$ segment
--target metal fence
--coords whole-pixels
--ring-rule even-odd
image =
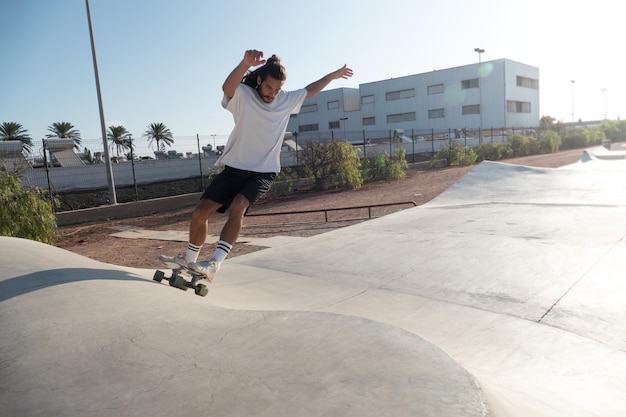
[[[23,173],[23,186],[28,187],[40,187],[48,190],[51,195],[63,201],[69,201],[68,197],[83,194],[97,195],[96,201],[62,205],[57,209],[63,211],[116,202],[134,201],[153,197],[154,193],[141,193],[149,187],[179,181],[166,193],[173,195],[202,191],[208,182],[222,148],[220,144],[225,142],[225,136],[211,135],[197,137],[175,137],[174,142],[170,147],[156,151],[147,147],[145,141],[134,143],[132,156],[127,149],[110,148],[111,164],[105,164],[102,140],[82,140],[79,146],[70,139],[44,139],[36,155],[28,155],[26,167]],[[503,142],[513,133],[535,135],[535,128],[475,130],[454,129],[422,131],[413,130],[365,131],[339,131],[295,133],[285,141],[281,155],[281,166],[286,167],[300,164],[298,150],[308,142],[349,141],[358,149],[362,158],[372,157],[386,153],[393,154],[398,148],[404,148],[408,162],[423,160],[424,154],[434,154],[445,146],[456,143],[473,148],[484,142]],[[115,193],[123,193],[123,200],[109,194],[111,182]]]
[[[493,128],[486,130],[453,129],[429,130],[405,129],[381,130],[344,131],[339,129],[325,132],[302,132],[293,134],[293,141],[299,146],[308,142],[348,141],[361,151],[361,158],[373,157],[384,153],[393,154],[398,148],[404,148],[408,162],[414,162],[417,155],[434,154],[446,146],[457,144],[467,147],[475,148],[482,143],[506,142],[508,137],[513,134],[520,134],[537,137],[537,129],[533,127],[521,128]]]

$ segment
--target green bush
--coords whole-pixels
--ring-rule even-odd
[[[603,131],[606,138],[612,141],[617,142],[626,140],[626,136],[623,135],[624,127],[626,127],[625,121],[603,120],[597,128],[599,130]]]
[[[47,199],[40,188],[23,189],[19,176],[2,171],[0,171],[0,235],[23,238],[38,241],[49,244],[54,244],[58,238],[56,219],[51,202]]]
[[[597,129],[591,129],[587,131],[588,144],[592,146],[599,145],[601,145],[602,141],[607,138],[604,132],[604,131]]]
[[[563,149],[574,149],[583,148],[588,146],[599,145],[606,138],[605,131],[597,128],[595,129],[576,128],[571,130],[566,131],[563,137],[562,144],[563,142]]]
[[[477,163],[485,160],[496,161],[512,157],[513,151],[510,143],[506,142],[502,142],[490,143],[485,142],[480,144],[476,149],[477,159]]]
[[[554,153],[558,152],[561,145],[561,138],[557,132],[553,131],[547,131],[542,134],[539,143],[539,153],[543,154]]]
[[[404,148],[398,148],[392,157],[387,153],[374,157],[365,158],[362,162],[362,171],[365,177],[365,182],[392,179],[401,179],[406,177],[406,172],[408,168],[408,163],[406,160],[406,152]]]
[[[292,168],[286,167],[278,173],[272,185],[272,190],[276,195],[281,196],[287,195],[293,192],[293,182],[296,177]]]
[[[507,139],[507,141],[510,145],[513,153],[512,157],[519,157],[537,154],[539,150],[539,144],[536,138],[522,135],[520,134],[511,134]]]
[[[582,148],[588,146],[588,141],[587,137],[586,130],[581,128],[575,128],[577,129],[567,130],[563,136],[562,144],[564,149],[575,149]]]
[[[607,135],[608,140],[609,139],[614,140],[617,142],[622,142],[626,141],[626,120],[620,120],[616,122],[617,124],[617,128],[616,137],[612,138]]]
[[[363,182],[359,169],[360,165],[360,159],[356,150],[349,142],[329,142],[331,143],[308,142],[300,153],[300,168],[302,172],[313,184],[316,189],[321,190],[327,190],[331,188],[340,188],[347,187],[355,189],[361,187]]]
[[[477,160],[477,153],[471,148],[462,146],[459,144],[445,145],[442,149],[435,154],[431,161],[431,166],[437,166],[439,160],[445,160],[448,166],[465,166],[474,164]]]

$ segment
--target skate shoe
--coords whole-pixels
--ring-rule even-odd
[[[189,263],[189,269],[200,276],[202,280],[205,279],[210,283],[212,283],[215,276],[221,265],[214,259],[212,258],[207,261],[197,262],[193,262]]]
[[[184,269],[189,269],[189,265],[187,261],[183,255],[179,255],[171,257],[163,255],[159,255],[158,259],[170,268],[175,269],[183,268]]]

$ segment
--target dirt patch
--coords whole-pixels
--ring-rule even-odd
[[[381,181],[367,184],[356,190],[317,192],[311,191],[297,192],[289,196],[266,198],[249,210],[253,214],[302,211],[347,207],[392,204],[384,207],[372,209],[372,217],[378,217],[413,206],[393,203],[413,202],[419,206],[431,200],[456,182],[474,167],[451,167],[422,170],[410,169],[405,179],[394,181]],[[118,238],[110,236],[123,226],[153,230],[187,231],[192,208],[186,208],[142,217],[61,227],[62,240],[55,246],[83,255],[92,259],[112,264],[143,268],[157,268],[161,266],[156,257],[160,254],[174,255],[185,252],[186,243],[174,241]],[[296,214],[246,217],[240,240],[250,237],[295,236],[307,237],[354,224],[369,219],[367,209],[328,212],[329,222],[324,217],[324,213]],[[511,159],[503,162],[536,167],[555,168],[577,162],[582,154],[582,150],[571,150],[553,154]],[[216,214],[209,223],[209,234],[217,236],[226,220],[226,215]],[[229,256],[233,257],[259,250],[264,248],[245,244],[236,244]],[[213,245],[206,244],[200,257],[209,256],[213,250]]]

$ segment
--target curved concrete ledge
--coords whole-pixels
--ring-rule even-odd
[[[314,311],[246,311],[213,307],[205,299],[150,280],[152,271],[130,269],[99,263],[60,249],[21,239],[0,238],[0,256],[3,267],[0,283],[0,363],[0,412],[4,415],[122,415],[145,416],[165,415],[188,416],[208,415],[309,416],[317,415],[368,416],[482,416],[489,415],[482,393],[470,375],[442,351],[412,333],[390,325],[358,317]],[[25,263],[21,254],[27,253],[32,262]]]

